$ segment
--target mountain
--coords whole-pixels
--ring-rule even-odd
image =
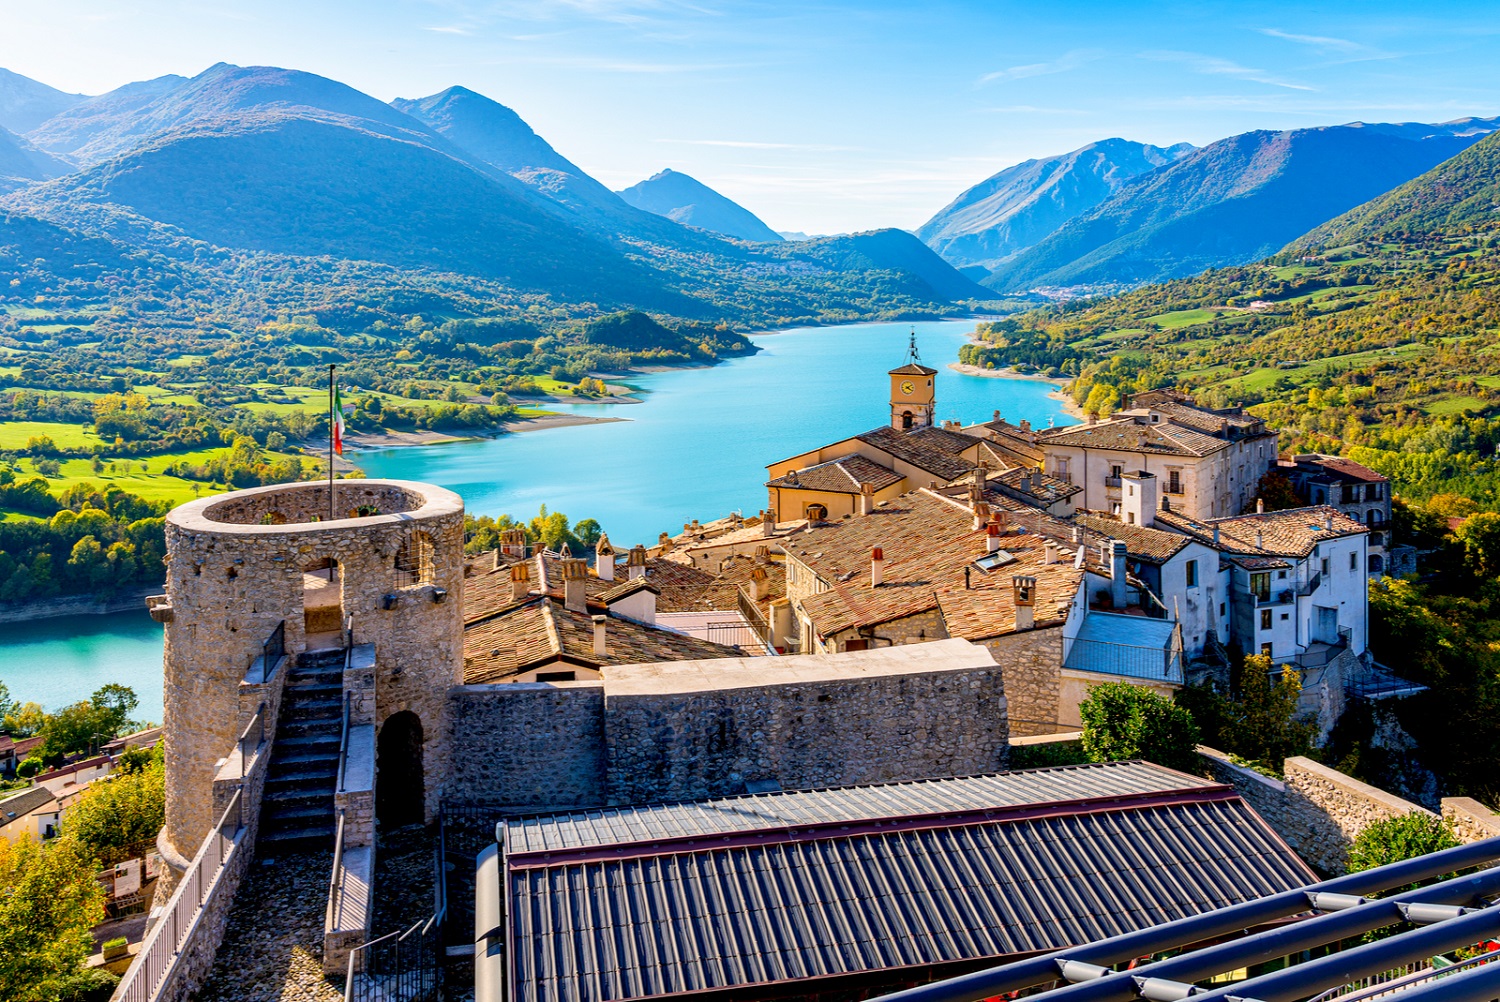
[[[348,124],[272,111],[173,130],[133,151],[11,197],[15,205],[59,222],[102,219],[112,232],[125,232],[132,220],[114,220],[118,208],[176,228],[189,237],[229,248],[374,261],[397,267],[455,271],[577,299],[624,302],[629,297],[657,308],[680,306],[679,297],[664,295],[657,277],[625,261],[606,244],[566,226],[520,191],[426,145]]]
[[[419,121],[474,156],[540,191],[547,197],[576,209],[612,211],[621,207],[620,198],[560,154],[510,108],[466,88],[455,86],[428,97],[414,100],[398,99],[390,103],[394,108]]]
[[[686,174],[667,169],[619,193],[619,197],[632,206],[671,219],[676,222],[752,242],[774,242],[784,239],[748,210]]]
[[[72,155],[96,142],[100,150],[118,149],[123,142],[142,139],[161,126],[143,124],[143,113],[162,96],[189,82],[186,77],[167,75],[150,80],[131,83],[99,96],[86,98],[53,115],[30,131],[28,138],[40,148],[57,154]]]
[[[82,164],[92,164],[134,149],[150,138],[177,129],[267,111],[325,120],[358,120],[364,129],[389,136],[430,142],[436,138],[426,127],[381,101],[341,83],[311,73],[266,66],[242,67],[221,63],[184,82],[168,76],[110,93],[118,96],[113,111],[101,107],[98,119],[83,118],[70,127],[67,121],[45,123],[37,132],[52,152],[65,152]]]
[[[54,115],[84,100],[84,95],[69,94],[8,70],[0,69],[0,126],[14,132],[24,134]]]
[[[73,169],[71,165],[38,149],[25,139],[5,129],[0,127],[0,191],[7,191],[28,182],[56,177],[67,173]]]
[[[1231,137],[1186,154],[1169,165],[1129,180],[1112,197],[1063,225],[1057,231],[996,269],[986,284],[999,290],[1016,291],[1046,287],[1139,283],[1192,274],[1211,267],[1246,263],[1266,256],[1312,228],[1428,170],[1476,142],[1480,136],[1471,130],[1455,135],[1436,128],[1431,136],[1413,139],[1360,124],[1278,132],[1258,131]]]
[[[1451,233],[1494,223],[1500,206],[1500,132],[1493,132],[1474,145],[1422,175],[1308,232],[1286,249],[1300,254],[1324,247],[1339,247],[1363,241],[1380,241],[1391,236],[1426,236]]]
[[[1064,223],[1104,201],[1131,178],[1168,164],[1194,148],[1186,143],[1166,148],[1114,138],[1093,143],[1066,154],[1027,161],[1008,168],[968,189],[916,230],[916,235],[956,267],[980,265],[990,270],[1049,235]]]
[[[919,279],[939,300],[994,299],[993,293],[961,274],[908,231],[891,228],[854,234],[810,238],[806,241],[784,242],[773,250],[813,260],[834,271],[882,271],[902,273]]]

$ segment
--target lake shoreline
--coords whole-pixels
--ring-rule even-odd
[[[155,586],[147,586],[105,599],[89,595],[61,596],[48,600],[20,605],[0,605],[0,625],[79,615],[104,615],[135,611],[145,612],[145,599],[149,596],[162,593],[165,587],[165,583]]]
[[[998,369],[986,369],[960,362],[948,363],[948,368],[961,374],[986,378],[993,378],[1040,381],[1050,383],[1057,387],[1047,395],[1062,404],[1064,412],[1082,422],[1088,417],[1067,390],[1072,380],[1061,380],[1038,373],[1020,373],[1009,367]]]

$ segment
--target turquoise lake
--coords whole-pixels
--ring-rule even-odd
[[[887,370],[903,363],[909,334],[914,327],[923,362],[937,369],[937,417],[972,423],[1000,410],[1009,420],[1069,424],[1060,402],[1049,397],[1055,385],[1041,381],[964,376],[947,367],[974,328],[973,320],[813,327],[754,336],[762,351],[709,368],[672,370],[629,377],[644,402],[637,404],[548,404],[548,409],[626,420],[556,428],[430,447],[364,451],[352,458],[371,477],[428,481],[458,491],[472,513],[530,518],[543,504],[574,519],[596,518],[618,546],[654,542],[661,531],[679,532],[684,522],[717,518],[735,510],[752,515],[766,504],[764,465],[882,424],[889,419]],[[161,721],[161,629],[143,612],[0,625],[0,676],[17,700],[35,700],[51,710],[84,697],[108,680],[131,685],[141,697],[137,718]]]

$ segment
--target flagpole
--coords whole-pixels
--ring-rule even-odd
[[[335,423],[337,417],[334,413],[334,392],[335,364],[329,363],[329,385],[328,389],[329,407],[329,454],[328,458],[329,492],[329,517],[330,521],[334,519],[335,506],[334,491],[334,457]]]

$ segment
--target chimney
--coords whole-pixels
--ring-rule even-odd
[[[859,504],[859,514],[863,516],[871,514],[874,506],[874,488],[873,484],[865,483],[861,485],[861,494]]]
[[[987,481],[988,465],[986,461],[981,460],[976,469],[974,475],[974,480],[981,497],[986,489]]]
[[[1331,511],[1326,514],[1325,525],[1326,530],[1332,532],[1334,529],[1334,515]]]
[[[502,556],[503,549],[498,547],[491,553],[491,565],[489,568],[490,571],[497,571],[501,569],[503,565]]]
[[[511,566],[510,572],[511,584],[511,598],[513,602],[523,601],[530,593],[530,561],[523,560]]]
[[[1050,540],[1045,544],[1044,551],[1044,563],[1049,565],[1056,564],[1059,558],[1059,549],[1056,543]]]
[[[872,549],[871,558],[871,583],[872,587],[880,587],[883,583],[883,571],[884,559],[882,547],[877,546]]]
[[[1255,533],[1255,546],[1257,550],[1264,549],[1263,532],[1259,529],[1257,529]]]
[[[1217,524],[1213,526],[1212,537],[1212,543],[1215,548],[1220,547],[1220,528]]]
[[[1034,626],[1034,609],[1037,578],[1028,576],[1016,576],[1012,578],[1014,600],[1016,612],[1016,631],[1032,630]]]
[[[671,551],[674,545],[672,537],[667,532],[660,532],[658,540],[658,546],[663,554]]]
[[[1126,559],[1127,551],[1126,542],[1114,539],[1111,543],[1111,597],[1114,608],[1123,610],[1127,605]]]
[[[760,515],[761,521],[761,536],[771,536],[774,532],[776,523],[771,511],[763,510]]]
[[[1077,525],[1073,525],[1071,531],[1072,542],[1077,545],[1083,541],[1083,531],[1081,527]]]
[[[526,557],[526,544],[524,531],[518,528],[514,528],[505,531],[501,537],[501,549],[506,555],[516,557]]]
[[[986,529],[986,552],[991,553],[997,552],[1001,548],[1000,533],[1001,526],[997,523],[991,522]]]
[[[985,501],[976,501],[973,506],[973,530],[977,531],[984,528],[989,521],[990,515],[990,507]]]
[[[581,613],[586,611],[586,588],[587,568],[584,560],[573,558],[568,558],[561,561],[564,581],[564,606],[568,611]]]
[[[769,582],[769,576],[764,567],[758,566],[751,570],[749,591],[752,599],[758,602],[766,598]]]
[[[626,572],[627,580],[632,580],[646,576],[647,570],[647,560],[646,551],[643,545],[638,544],[629,551]]]
[[[998,423],[1001,421],[1001,411],[997,408],[993,413],[993,422]]]
[[[606,534],[602,534],[595,548],[596,560],[595,566],[597,576],[603,581],[613,581],[615,577],[615,556],[616,552],[610,543]]]
[[[1124,488],[1121,515],[1124,522],[1149,528],[1154,525],[1159,496],[1158,481],[1155,475],[1146,471],[1136,471],[1122,474],[1121,480]]]
[[[1162,511],[1170,511],[1170,495],[1162,495],[1160,503],[1160,507]]]
[[[596,657],[605,658],[607,651],[606,629],[607,617],[603,615],[594,615],[592,619],[593,627],[593,652]]]
[[[1265,514],[1265,503],[1263,498],[1258,497],[1256,500],[1256,514]]]

